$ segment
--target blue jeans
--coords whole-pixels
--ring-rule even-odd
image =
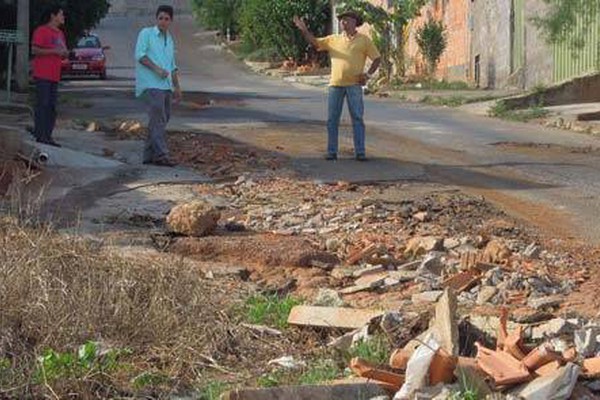
[[[365,155],[365,126],[363,118],[364,113],[363,92],[361,85],[353,85],[355,86],[341,87],[335,86],[329,87],[328,98],[328,119],[327,123],[328,139],[328,143],[327,150],[329,155],[336,155],[338,151],[339,124],[345,98],[347,99],[348,107],[352,121],[354,137],[354,145],[355,155]]]
[[[35,83],[36,87],[36,102],[34,120],[34,129],[33,133],[36,139],[45,142],[52,140],[52,133],[54,129],[56,120],[56,114],[57,94],[58,84],[59,83],[41,79],[36,79]]]

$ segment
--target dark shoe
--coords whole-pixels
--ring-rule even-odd
[[[337,160],[337,154],[327,154],[325,158],[325,159],[329,161],[333,161]]]
[[[367,155],[362,154],[358,154],[358,156],[357,154],[355,158],[357,162],[358,161],[363,162],[365,161],[368,161],[367,157],[365,156]]]
[[[162,159],[158,159],[151,163],[158,166],[173,167],[177,166],[178,164],[174,161],[168,158],[160,158]]]
[[[42,139],[38,138],[37,140],[36,138],[36,142],[48,145],[59,148],[62,147],[59,143],[56,142],[52,139]]]

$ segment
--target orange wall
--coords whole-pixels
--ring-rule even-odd
[[[425,64],[416,41],[416,33],[418,28],[431,18],[443,21],[446,30],[447,46],[438,65],[436,75],[439,79],[469,81],[470,49],[469,10],[469,0],[433,0],[421,10],[421,16],[416,18],[412,23],[409,30],[409,38],[406,47],[407,57],[409,61],[409,74],[420,75],[425,74]]]

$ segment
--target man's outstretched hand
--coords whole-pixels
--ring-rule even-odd
[[[296,27],[302,31],[306,31],[307,29],[307,27],[305,23],[302,19],[297,16],[293,16],[293,21],[296,26]]]

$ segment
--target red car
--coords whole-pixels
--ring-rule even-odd
[[[111,47],[102,45],[98,37],[90,34],[81,38],[76,45],[70,52],[68,58],[63,60],[62,65],[62,76],[97,76],[101,79],[106,79],[107,75],[106,70],[106,58],[105,51]]]

